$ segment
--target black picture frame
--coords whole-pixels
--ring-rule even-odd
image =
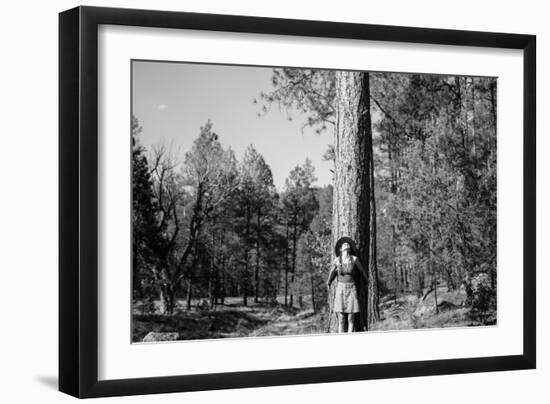
[[[419,28],[270,18],[110,8],[78,7],[59,14],[59,390],[79,398],[299,384],[510,370],[535,368],[536,362],[536,139],[536,36],[528,35]],[[447,45],[518,49],[523,51],[523,139],[524,145],[523,166],[524,180],[523,199],[523,354],[506,356],[288,369],[98,381],[98,152],[98,28],[100,24],[317,37]]]

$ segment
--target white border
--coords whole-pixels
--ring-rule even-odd
[[[99,188],[98,271],[98,376],[99,380],[237,371],[490,356],[521,354],[523,350],[522,279],[523,257],[522,243],[523,225],[523,171],[520,162],[523,154],[523,55],[521,51],[478,48],[291,37],[113,26],[100,26],[98,37]],[[498,326],[474,328],[287,337],[267,337],[151,344],[130,344],[130,245],[130,59],[143,59],[328,68],[498,76],[498,294]]]

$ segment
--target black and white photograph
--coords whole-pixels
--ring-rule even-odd
[[[347,71],[306,68],[189,63],[177,61],[132,60],[131,65],[132,255],[132,343],[145,342],[357,332],[372,332],[497,325],[497,78],[405,72]]]

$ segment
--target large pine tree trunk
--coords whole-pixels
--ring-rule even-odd
[[[368,274],[367,288],[362,281],[359,293],[360,297],[361,313],[358,317],[358,330],[367,330],[369,325],[379,320],[378,295],[378,278],[376,260],[376,212],[375,208],[371,119],[370,114],[370,96],[369,73],[357,72],[338,72],[336,77],[337,97],[337,121],[335,139],[335,167],[333,205],[333,245],[341,236],[350,236],[355,240],[358,250],[358,257]]]

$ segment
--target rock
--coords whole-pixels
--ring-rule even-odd
[[[150,332],[143,338],[142,342],[148,342],[169,341],[175,341],[179,339],[179,333],[177,332]]]

